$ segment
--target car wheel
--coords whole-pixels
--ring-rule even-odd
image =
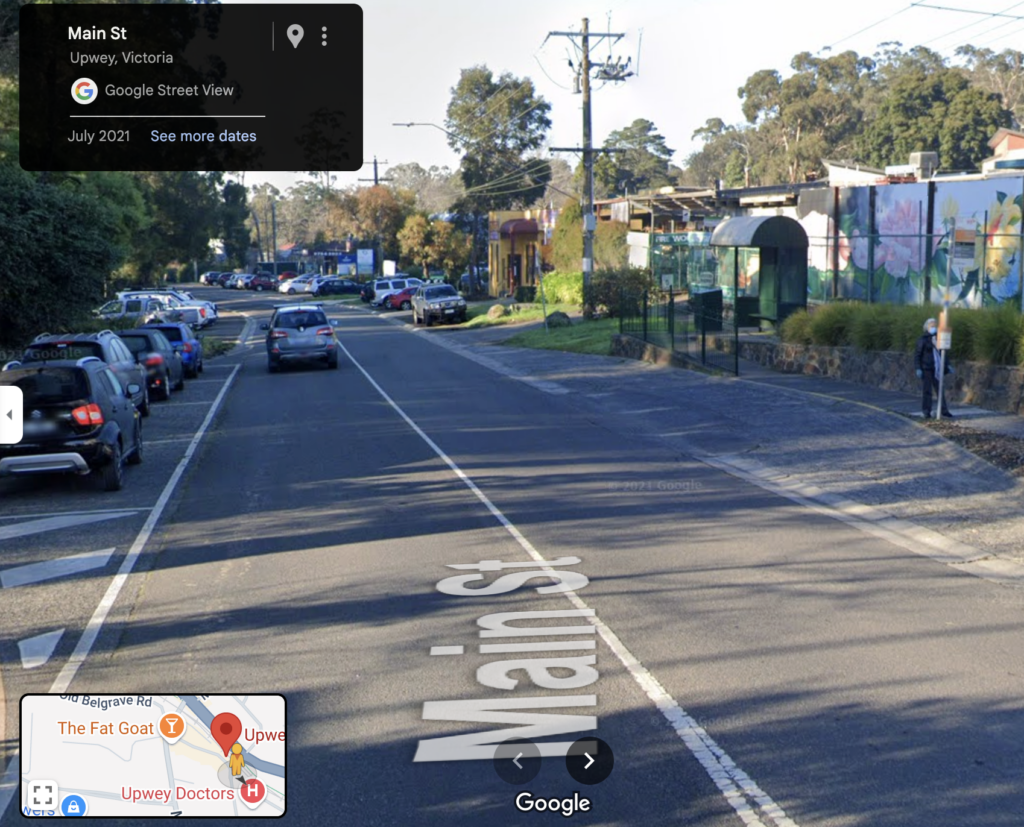
[[[268,360],[268,373],[277,373],[280,369],[280,365],[274,361]]]
[[[420,320],[414,308],[413,313],[413,323],[414,325],[418,325],[420,324]]]
[[[296,291],[294,288],[289,288],[287,292],[288,295],[294,295]]]
[[[198,364],[197,373],[202,373],[204,370],[204,363],[201,359]]]
[[[143,399],[141,404],[139,407],[139,411],[142,417],[148,417],[150,414],[150,403],[148,391],[148,387],[146,387],[143,392]]]
[[[423,322],[426,327],[430,327],[432,324],[432,318],[429,313],[425,313],[423,317]]]
[[[127,463],[131,465],[137,465],[142,463],[143,459],[143,444],[142,429],[141,422],[137,424],[136,431],[136,437],[135,450],[131,453],[127,459]]]
[[[185,386],[185,372],[183,366],[181,372],[178,382],[172,388],[176,391],[183,391]]]
[[[257,285],[255,289],[257,293],[258,292],[262,292],[264,290],[263,289],[262,285]]]
[[[109,492],[121,490],[123,486],[123,461],[121,448],[119,443],[113,447],[113,456],[110,462],[106,465],[102,467],[101,472],[104,489]]]
[[[161,400],[166,401],[171,398],[171,392],[170,373],[168,369],[164,374],[162,378],[162,392],[160,398]]]
[[[403,301],[401,304],[401,310],[407,310],[411,309],[411,302],[407,301]]]
[[[330,369],[338,369],[339,365],[339,360],[336,354],[333,358],[329,358],[327,362],[327,367]]]

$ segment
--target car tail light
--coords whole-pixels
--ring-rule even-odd
[[[273,339],[282,338],[288,338],[288,333],[283,330],[272,330],[269,335],[269,338]]]
[[[77,408],[72,411],[72,416],[76,423],[83,426],[92,425],[100,425],[104,423],[104,419],[101,408],[95,403],[91,403]]]
[[[157,366],[163,364],[164,360],[162,356],[158,354],[152,354],[145,359],[144,364],[147,366]]]
[[[206,316],[206,309],[204,308],[200,308],[200,313],[201,317],[205,318]]]
[[[322,327],[316,331],[316,336],[331,336],[333,332],[332,327]]]
[[[190,354],[193,350],[193,345],[189,342],[183,342],[183,351]]]

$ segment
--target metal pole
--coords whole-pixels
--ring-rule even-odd
[[[946,284],[944,290],[942,319],[940,323],[939,336],[943,331],[942,325],[948,324],[951,277],[953,252],[956,242],[956,221],[954,217],[950,234],[949,254],[947,258]],[[938,399],[936,403],[935,419],[940,420],[941,416],[944,398],[944,381],[947,350],[943,347],[940,351],[940,363],[938,381]]]
[[[644,289],[643,296],[643,306],[642,329],[642,336],[644,341],[648,341],[648,310],[649,306],[648,299],[648,291]]]
[[[271,201],[272,223],[272,242],[273,250],[272,254],[273,270],[274,277],[276,278],[278,274],[277,257],[276,224],[276,201]]]
[[[592,313],[590,285],[593,266],[595,218],[594,212],[593,165],[591,108],[589,40],[589,20],[585,17],[582,22],[581,42],[582,46],[582,61],[581,74],[583,105],[583,129],[584,193],[585,204],[583,219],[584,228],[582,269],[583,273],[583,318],[589,318]]]

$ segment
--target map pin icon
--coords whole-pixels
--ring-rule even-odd
[[[296,49],[304,34],[304,30],[299,24],[292,24],[287,29],[287,36],[292,43]]]
[[[211,722],[210,727],[212,736],[222,749],[226,758],[242,732],[242,726],[238,717],[231,713],[224,712],[215,716]]]

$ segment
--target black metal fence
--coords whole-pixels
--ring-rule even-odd
[[[693,294],[690,298],[680,298],[671,291],[643,291],[631,294],[623,293],[620,299],[620,332],[678,353],[704,367],[732,375],[739,375],[738,354],[738,333],[732,308],[723,305],[720,291]]]

